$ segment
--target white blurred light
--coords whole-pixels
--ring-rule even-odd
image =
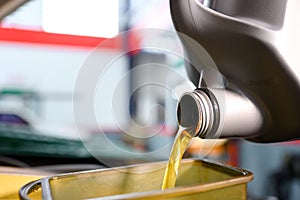
[[[119,0],[51,0],[43,0],[42,13],[42,25],[43,29],[47,32],[67,34],[76,35],[91,36],[109,38],[113,37],[117,35],[119,31]]]

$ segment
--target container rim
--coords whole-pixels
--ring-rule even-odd
[[[200,162],[203,164],[213,166],[213,168],[221,169],[227,171],[227,173],[236,173],[236,176],[228,179],[212,183],[207,183],[198,185],[194,185],[180,186],[175,188],[163,190],[151,190],[151,191],[122,194],[114,195],[110,196],[93,198],[88,198],[91,200],[102,200],[106,199],[110,200],[117,199],[135,199],[149,197],[158,197],[168,195],[168,197],[189,194],[221,188],[225,186],[232,186],[240,184],[245,184],[253,179],[253,173],[244,169],[232,166],[222,163],[205,159],[190,159],[183,159],[181,163],[189,163]],[[33,181],[23,186],[19,191],[19,196],[21,200],[30,200],[28,195],[35,190],[40,189],[42,190],[42,199],[52,200],[50,181],[57,179],[71,178],[75,176],[90,175],[96,173],[109,173],[115,170],[121,170],[138,168],[147,165],[160,165],[167,164],[167,161],[160,161],[162,162],[157,162],[138,164],[119,167],[92,170],[68,173],[50,176]]]

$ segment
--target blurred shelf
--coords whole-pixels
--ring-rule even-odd
[[[63,157],[71,157],[82,158],[91,156],[85,148],[81,141],[77,140],[72,140],[44,135],[35,133],[29,128],[25,129],[25,128],[21,129],[7,128],[2,127],[0,130],[0,153],[4,154],[15,155],[31,155],[40,156]]]
[[[84,143],[79,139],[67,139],[49,136],[44,134],[36,133],[29,128],[25,129],[26,128],[21,129],[0,127],[0,155],[11,156],[18,159],[27,158],[33,162],[42,162],[37,159],[44,159],[46,163],[52,159],[52,163],[56,161],[58,163],[67,158],[71,163],[77,162],[90,162],[95,163],[96,160],[106,163],[119,163],[115,165],[123,165],[142,162],[147,162],[167,160],[169,155],[169,148],[167,148],[165,144],[172,145],[173,138],[169,136],[159,137],[152,139],[151,143],[156,146],[152,147],[146,151],[142,151],[138,149],[135,149],[127,145],[122,139],[122,134],[118,133],[96,134],[89,139],[85,140]]]

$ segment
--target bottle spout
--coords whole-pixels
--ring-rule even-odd
[[[216,126],[219,120],[218,115],[218,109],[214,108],[212,99],[208,95],[207,93],[202,90],[195,90],[194,92],[190,92],[183,94],[178,104],[177,111],[177,115],[178,123],[181,127],[194,130],[195,136],[199,137],[204,138],[212,131],[213,125]]]
[[[229,90],[219,89],[206,89],[204,90],[201,89],[186,93],[180,98],[177,108],[177,119],[180,126],[184,128],[193,129],[196,136],[202,138],[229,138],[233,137],[244,138],[255,137],[261,129],[263,124],[263,118],[260,110],[249,99],[242,95]]]

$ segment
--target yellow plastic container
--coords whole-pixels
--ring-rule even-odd
[[[189,159],[183,161],[181,166],[175,188],[161,191],[162,182],[167,162],[161,162],[123,167],[65,174],[44,178],[26,185],[20,190],[20,195],[21,199],[51,199],[55,200],[62,199],[142,199],[206,199],[204,200],[213,199],[246,199],[247,191],[247,184],[253,177],[252,173],[248,171],[207,161],[199,160],[193,160]]]

